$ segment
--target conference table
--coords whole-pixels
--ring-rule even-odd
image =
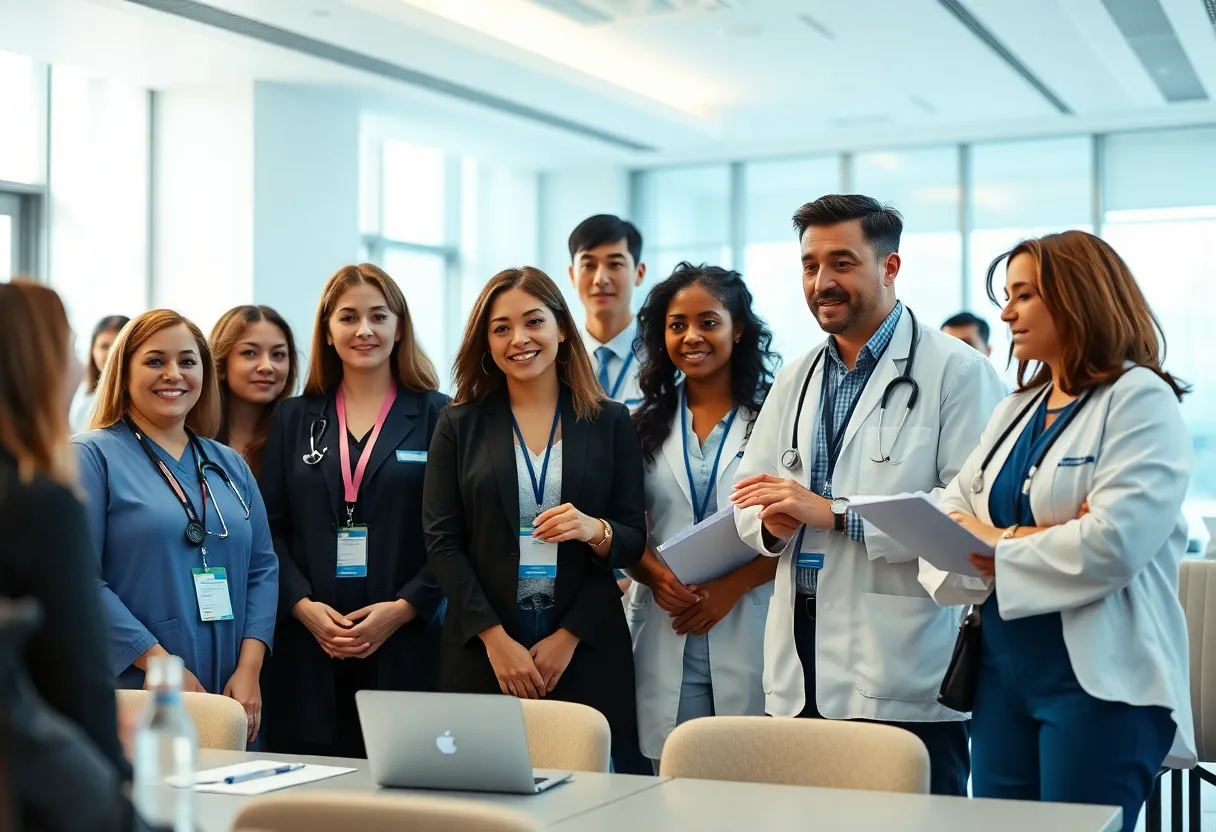
[[[1114,807],[971,799],[835,789],[577,772],[571,780],[536,796],[378,789],[371,777],[366,760],[224,751],[203,748],[198,755],[200,770],[260,759],[356,768],[352,773],[271,793],[283,795],[307,791],[415,794],[492,804],[527,814],[542,828],[571,832],[665,832],[682,829],[755,831],[772,829],[928,832],[1010,832],[1064,830],[1071,832],[1118,832],[1121,828],[1121,809]],[[197,826],[203,832],[229,832],[242,805],[258,798],[202,793],[196,795]]]

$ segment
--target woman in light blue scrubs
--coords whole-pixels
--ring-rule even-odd
[[[752,296],[738,273],[717,267],[682,263],[652,290],[639,314],[639,352],[648,356],[639,373],[644,400],[633,416],[646,460],[645,489],[649,544],[642,560],[629,572],[635,580],[628,594],[627,617],[633,641],[640,747],[644,755],[657,762],[668,735],[679,724],[695,718],[717,715],[763,715],[765,701],[762,683],[764,631],[777,561],[759,555],[739,568],[696,586],[686,586],[653,551],[658,545],[729,505],[729,494],[755,418],[771,386],[777,357],[769,350],[772,334],[752,310]]]
[[[249,718],[248,740],[255,740],[261,720],[260,670],[272,641],[276,614],[278,568],[263,504],[250,470],[238,454],[211,439],[219,420],[219,397],[215,368],[205,338],[195,325],[169,310],[154,310],[138,317],[121,331],[99,383],[97,403],[89,431],[76,437],[82,489],[95,551],[100,559],[100,594],[109,627],[110,663],[120,688],[141,688],[148,658],[168,654],[181,656],[187,670],[185,689],[225,695],[240,701]]]

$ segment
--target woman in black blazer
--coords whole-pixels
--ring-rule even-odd
[[[440,639],[440,687],[444,692],[501,693],[527,698],[547,697],[590,705],[608,717],[616,750],[636,746],[636,712],[631,642],[613,569],[630,567],[641,558],[645,540],[642,452],[625,406],[603,399],[571,314],[554,282],[536,268],[505,270],[487,283],[473,309],[456,363],[457,402],[441,415],[431,446],[424,491],[423,518],[429,559],[450,603]]]
[[[284,401],[279,407],[265,449],[259,481],[280,566],[280,597],[275,654],[270,664],[266,717],[269,749],[281,752],[360,757],[366,755],[354,700],[357,690],[434,690],[441,592],[426,562],[421,520],[422,491],[428,445],[447,398],[438,392],[433,366],[417,345],[406,302],[398,286],[382,270],[367,264],[341,268],[326,285],[318,311],[305,395]]]

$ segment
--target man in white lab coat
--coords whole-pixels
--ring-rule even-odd
[[[804,296],[828,340],[781,371],[758,419],[740,469],[734,497],[741,539],[762,553],[780,557],[765,633],[764,680],[767,712],[773,716],[871,720],[898,725],[921,737],[929,751],[933,793],[964,795],[970,768],[966,715],[941,706],[935,699],[950,658],[962,610],[937,606],[918,582],[918,556],[848,510],[849,496],[938,490],[950,482],[976,444],[1004,390],[985,356],[958,340],[923,325],[896,297],[902,217],[869,197],[828,195],[798,209],[793,220],[801,240]]]

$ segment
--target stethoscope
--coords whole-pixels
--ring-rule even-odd
[[[883,392],[880,403],[878,433],[878,444],[879,458],[870,457],[872,462],[899,464],[891,459],[890,454],[898,440],[899,435],[919,396],[919,387],[912,375],[920,335],[917,321],[911,309],[906,307],[914,333],[903,372],[888,383]],[[782,465],[791,472],[798,472],[802,466],[798,440],[801,414],[812,377],[826,350],[826,345],[816,356],[803,381],[793,427],[791,445],[782,455]],[[883,418],[890,396],[902,385],[909,385],[910,391],[904,414],[897,427],[895,437],[885,455],[882,451],[882,436]],[[824,382],[826,388],[827,381],[826,376]]]
[[[323,436],[327,428],[327,419],[323,416],[315,418],[310,424],[309,431],[309,442],[310,450],[302,456],[303,461],[309,465],[316,465],[323,459],[328,450],[327,446],[318,451],[316,444],[322,435]]]
[[[218,502],[207,478],[207,473],[212,472],[219,476],[240,504],[247,522],[250,516],[250,509],[228,474],[219,464],[209,459],[201,442],[193,432],[187,429],[188,440],[196,461],[196,469],[202,497],[202,513],[196,513],[192,502],[163,461],[158,457],[141,431],[130,417],[126,416],[124,420],[149,459],[178,498],[187,516],[187,524],[184,531],[185,538],[191,545],[201,546],[205,569],[206,549],[203,545],[207,535],[212,535],[221,540],[228,539],[229,529]],[[206,516],[208,497],[214,507],[221,531],[217,534],[206,529]]]
[[[1040,394],[1033,397],[1017,414],[989,450],[969,485],[970,494],[975,497],[985,489],[985,473],[989,464],[1011,434],[1023,421],[1029,412],[1043,401],[1051,392],[1052,384],[1048,383]],[[1095,390],[1091,387],[1061,419],[1057,425],[1051,438],[1039,451],[1029,468],[1023,481],[1021,491],[1023,495],[1029,495],[1033,479],[1044,458],[1056,440],[1063,432],[1069,423],[1083,408]]]

